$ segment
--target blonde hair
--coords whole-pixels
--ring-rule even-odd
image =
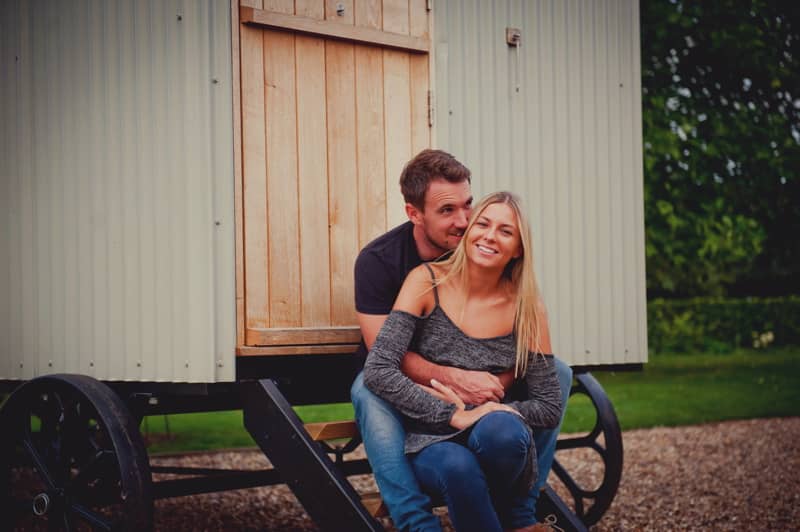
[[[500,191],[486,196],[475,206],[462,239],[450,257],[439,263],[446,271],[445,275],[436,281],[437,286],[455,278],[465,286],[468,286],[466,245],[467,235],[480,215],[489,205],[501,203],[509,206],[515,214],[520,234],[521,256],[508,262],[503,276],[509,280],[512,292],[516,297],[516,306],[514,324],[514,332],[516,344],[515,378],[523,376],[527,368],[529,350],[541,354],[541,341],[540,326],[542,319],[540,308],[540,295],[533,265],[533,251],[530,227],[522,210],[519,198],[510,192]]]

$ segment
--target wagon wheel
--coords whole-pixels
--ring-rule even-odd
[[[10,510],[11,519],[4,519],[0,527],[59,530],[149,530],[153,524],[152,482],[147,455],[137,426],[121,399],[105,385],[89,377],[77,375],[51,375],[29,381],[14,392],[0,410],[0,429],[3,433],[0,454],[0,504]]]
[[[596,422],[594,427],[587,435],[557,440],[557,450],[589,448],[596,452],[604,465],[603,479],[595,489],[582,487],[558,461],[554,460],[552,469],[572,495],[575,513],[587,527],[597,523],[610,506],[617,491],[621,479],[623,460],[623,447],[620,426],[612,404],[599,382],[589,373],[576,374],[576,382],[571,391],[570,396],[580,393],[588,396],[594,406],[596,414]],[[604,444],[597,439],[602,435]]]

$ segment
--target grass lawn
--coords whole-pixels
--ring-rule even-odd
[[[642,372],[594,372],[611,399],[623,429],[694,424],[721,420],[800,415],[800,348],[784,348],[765,351],[743,350],[731,354],[665,355],[652,356]],[[254,442],[244,428],[241,411],[146,417],[142,425],[142,432],[149,441],[149,448],[152,453],[253,446]],[[587,431],[594,423],[594,410],[585,395],[570,398],[563,432]],[[352,419],[353,411],[350,404],[297,407],[297,412],[305,422]]]

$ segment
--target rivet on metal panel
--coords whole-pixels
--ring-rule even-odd
[[[177,20],[180,21],[184,20],[183,19],[181,14],[178,14],[177,16]]]
[[[218,226],[222,225],[221,224],[221,221],[217,220],[216,222],[215,220],[215,225]]]
[[[137,361],[136,365],[137,367],[141,367],[142,365],[141,361]]]
[[[92,361],[90,361],[89,364],[90,367],[94,367],[94,362]]]
[[[185,362],[185,367],[188,368],[189,366],[189,362],[187,359]]]
[[[218,360],[217,362],[217,366],[219,367],[223,367],[224,365],[222,361],[223,360]]]
[[[214,84],[218,84],[219,82],[220,81],[216,78],[212,78],[212,83]]]
[[[21,362],[20,361],[19,367],[22,368],[24,367],[24,364]]]
[[[588,354],[586,355],[590,354],[590,350],[588,349],[586,349],[585,352],[585,354]]]
[[[48,361],[48,366],[51,367],[53,366],[53,362],[52,361]]]
[[[345,8],[344,4],[340,2],[341,3],[337,3],[336,8],[337,17],[338,16],[344,16],[345,12]]]

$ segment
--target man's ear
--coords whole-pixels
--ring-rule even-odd
[[[418,225],[422,223],[422,212],[416,207],[409,203],[405,203],[405,210],[408,218],[413,224]]]

